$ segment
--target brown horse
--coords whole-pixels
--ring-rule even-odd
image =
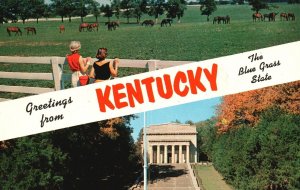
[[[144,20],[141,25],[144,26],[144,25],[147,26],[153,26],[154,25],[154,21],[152,20]]]
[[[22,35],[22,32],[19,27],[7,27],[7,32],[9,35],[10,36],[11,36],[11,32],[15,32],[15,35]]]
[[[112,21],[110,22],[105,22],[105,25],[107,25],[109,31],[111,31],[113,30],[111,29],[116,30],[116,27],[119,27],[119,25],[117,21]]]
[[[96,23],[89,24],[89,28],[88,26],[89,31],[94,31],[94,29],[95,27],[98,32],[98,30],[99,24],[97,23]]]
[[[172,25],[170,24],[174,21],[172,19],[168,18],[164,19],[161,21],[161,27],[165,26],[169,26],[167,25],[168,23],[170,27]]]
[[[84,31],[84,30],[86,27],[86,31],[90,30],[90,24],[86,23],[81,23],[79,26],[79,32]]]
[[[225,24],[229,24],[230,22],[230,16],[228,15],[224,16],[220,16],[214,17],[213,22],[214,25],[217,21],[218,24],[222,23]]]
[[[64,25],[60,25],[59,28],[59,33],[65,32],[65,26]]]
[[[290,17],[293,22],[295,20],[295,16],[294,13],[288,13],[288,20],[290,20]]]
[[[288,18],[288,14],[286,13],[281,13],[280,16],[281,22],[284,18],[287,22]]]
[[[27,36],[29,33],[30,32],[32,33],[30,34],[35,34],[36,36],[36,29],[33,27],[26,27],[24,28],[27,32]]]
[[[267,17],[268,19],[268,21],[275,21],[275,18],[278,13],[277,13],[271,12],[273,13],[264,14],[264,21]]]
[[[263,15],[260,13],[253,13],[252,17],[253,19],[253,23],[255,20],[255,23],[257,19],[263,21]]]

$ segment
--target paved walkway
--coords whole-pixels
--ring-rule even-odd
[[[150,176],[148,180],[148,189],[151,190],[196,190],[196,188],[194,187],[192,179],[187,165],[185,164],[171,164],[173,165],[167,164],[169,165],[151,165],[150,167],[151,173],[150,171]],[[131,189],[138,190],[142,190],[144,189],[143,184],[142,185]]]

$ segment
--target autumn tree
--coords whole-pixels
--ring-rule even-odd
[[[256,90],[249,91],[223,97],[223,101],[220,105],[218,109],[218,122],[219,132],[224,132],[233,127],[237,127],[243,124],[253,125],[257,123],[260,115],[266,108],[276,105],[283,109],[291,113],[298,114],[300,113],[300,100],[299,96],[300,92],[300,81],[291,83],[274,86]]]

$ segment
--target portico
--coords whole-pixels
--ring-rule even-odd
[[[167,124],[153,125],[146,128],[147,132],[147,137],[148,143],[147,141],[148,153],[148,162],[152,164],[182,163],[197,162],[197,154],[196,127],[188,124],[169,123]]]

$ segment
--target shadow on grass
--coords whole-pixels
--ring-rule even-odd
[[[170,165],[151,165],[149,169],[150,169],[150,183],[153,183],[157,181],[166,181],[173,177],[176,177],[187,174],[187,171],[184,169],[176,169],[174,166]]]

